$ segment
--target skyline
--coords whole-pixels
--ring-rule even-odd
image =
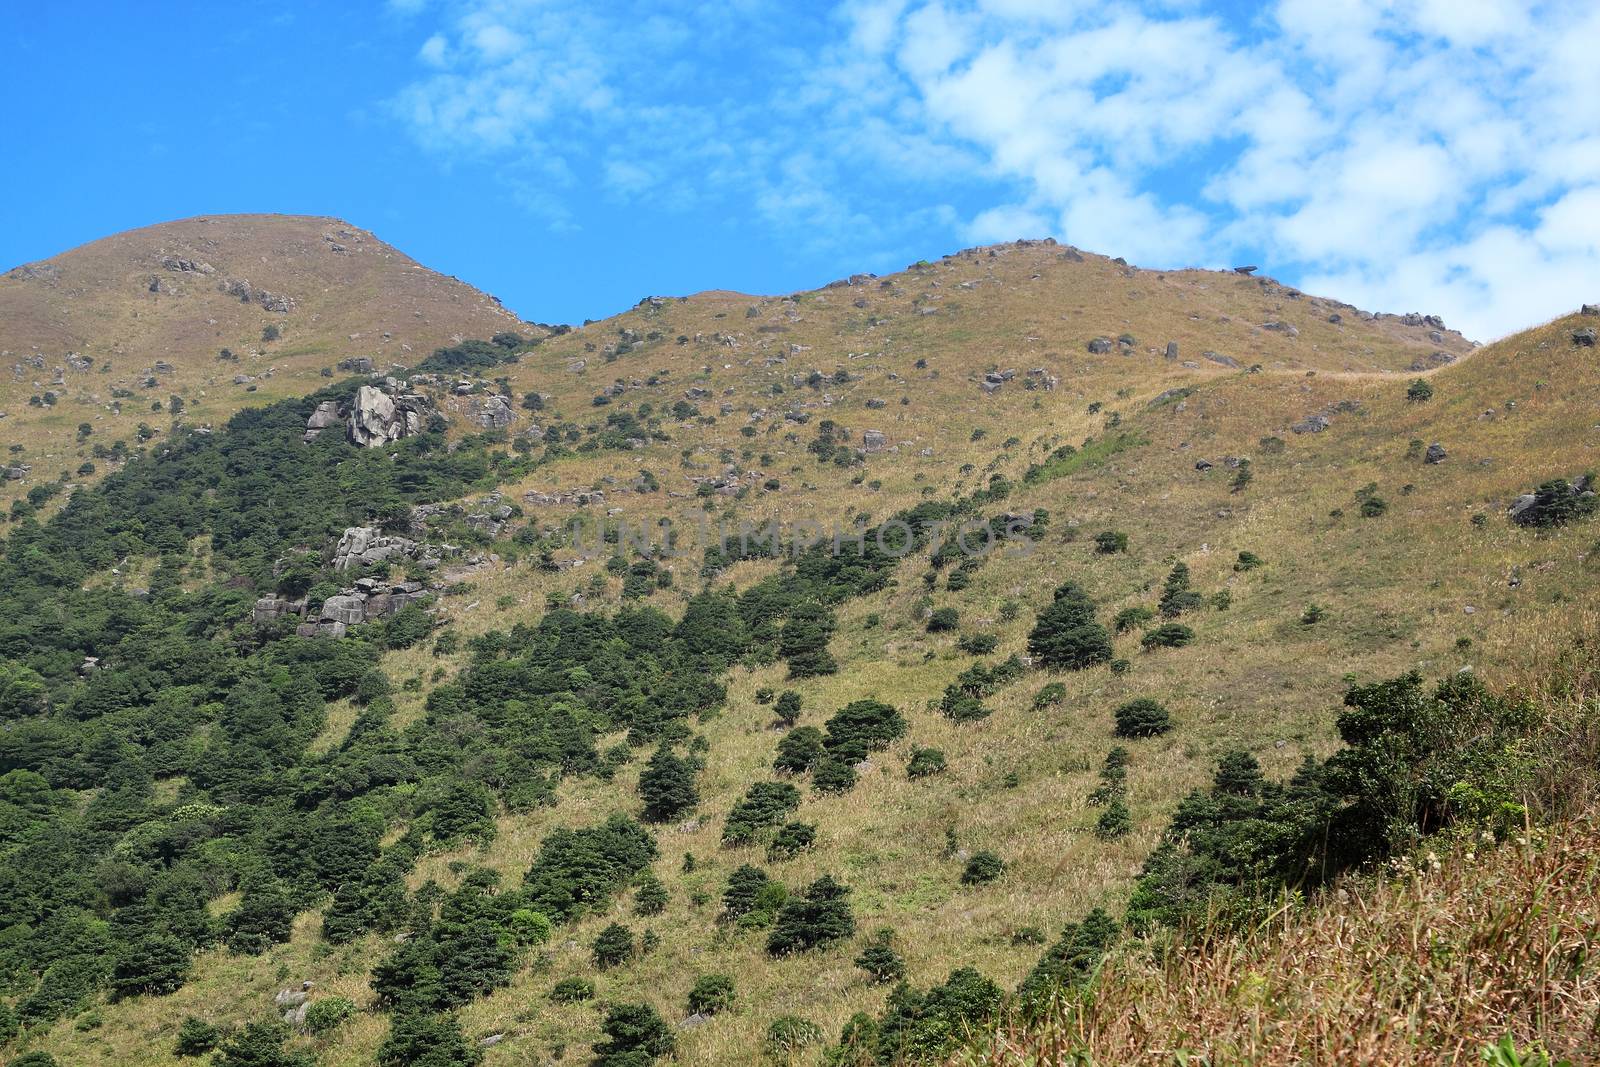
[[[370,230],[424,264],[492,292],[529,320],[574,322],[615,314],[644,296],[726,288],[767,294],[804,290],[858,271],[886,272],[971,245],[1047,236],[1149,268],[1259,266],[1281,281],[1378,311],[1434,313],[1481,341],[1539,321],[1600,294],[1600,73],[1578,57],[1600,28],[1600,10],[1579,3],[1284,0],[1264,8],[1228,3],[859,2],[792,14],[766,0],[593,7],[563,0],[391,0],[327,12],[306,4],[183,5],[157,22],[108,5],[20,13],[2,78],[31,106],[14,116],[13,165],[5,171],[11,214],[0,240],[5,269],[131,228],[190,215],[260,212],[338,216]],[[85,15],[115,32],[79,34]],[[73,55],[75,78],[59,77],[62,55]]]

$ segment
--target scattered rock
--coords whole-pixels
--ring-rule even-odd
[[[1583,304],[1580,310],[1580,314],[1584,316],[1600,316],[1600,304]]]
[[[1259,267],[1255,265],[1245,265],[1243,266],[1237,266],[1233,268],[1234,273],[1241,275],[1248,276],[1257,271]]]
[[[474,398],[468,418],[483,429],[506,429],[513,425],[517,416],[512,406],[510,398],[500,394],[490,394]]]
[[[1202,353],[1202,357],[1207,360],[1229,368],[1238,369],[1242,366],[1238,361],[1231,357],[1209,350]]]
[[[1097,337],[1088,342],[1087,347],[1088,352],[1092,354],[1107,354],[1111,352],[1113,347],[1113,343],[1111,338],[1103,337]]]
[[[1442,463],[1448,456],[1447,451],[1442,444],[1436,442],[1428,445],[1425,454],[1425,463],[1431,465]]]
[[[370,357],[361,356],[347,358],[338,362],[337,369],[355,374],[371,374],[374,370],[374,363]]]
[[[348,416],[347,431],[349,440],[358,446],[370,448],[381,447],[401,438],[420,433],[424,427],[428,401],[422,396],[402,396],[397,399],[374,386],[364,385],[358,389]]]
[[[1179,344],[1175,341],[1169,341],[1166,346],[1165,351],[1165,358],[1170,361],[1177,361],[1179,358]]]
[[[882,452],[888,446],[888,436],[882,432],[877,430],[866,430],[863,434],[863,450],[871,455]]]
[[[1310,416],[1303,420],[1294,424],[1290,428],[1294,434],[1319,433],[1327,429],[1331,421],[1324,415],[1318,414]]]
[[[1572,340],[1575,345],[1586,347],[1595,347],[1597,343],[1597,330],[1592,327],[1586,327],[1573,332]]]
[[[308,419],[303,440],[308,442],[314,440],[324,430],[340,424],[343,420],[337,401],[330,400],[319,403]],[[235,384],[243,384],[254,379],[248,375],[235,375]]]

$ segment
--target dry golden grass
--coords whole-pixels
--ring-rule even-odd
[[[719,970],[735,977],[737,1009],[679,1037],[682,1063],[747,1064],[773,1016],[803,1014],[833,1036],[851,1013],[880,1005],[844,947],[774,964],[762,955],[760,934],[731,934],[714,923],[723,880],[760,851],[720,847],[721,818],[751,781],[768,777],[777,737],[755,689],[795,687],[816,726],[847,701],[872,694],[902,708],[912,728],[843,798],[807,794],[797,818],[818,824],[818,848],[770,869],[793,887],[829,871],[850,884],[860,929],[894,925],[918,985],[969,963],[1009,986],[1029,969],[1040,950],[1011,941],[1025,925],[1052,931],[1099,903],[1115,910],[1176,801],[1209,778],[1221,750],[1247,747],[1274,776],[1334,747],[1333,718],[1349,676],[1370,680],[1414,668],[1437,677],[1471,664],[1510,686],[1542,678],[1585,619],[1593,526],[1542,536],[1509,526],[1500,512],[1515,494],[1548,477],[1580,473],[1592,452],[1599,367],[1573,359],[1561,322],[1499,343],[1431,376],[1438,393],[1431,405],[1405,403],[1409,361],[1439,346],[1397,320],[1326,322],[1339,305],[1273,291],[1231,274],[1131,272],[1097,256],[1075,263],[1039,246],[975,252],[876,284],[776,299],[718,293],[636,310],[549,341],[507,371],[518,394],[535,389],[551,398],[541,422],[590,423],[648,399],[659,411],[697,385],[708,422],[666,423],[672,441],[631,452],[582,453],[541,468],[506,494],[599,486],[631,522],[698,512],[687,476],[759,468],[783,488],[717,504],[715,514],[827,522],[975,490],[995,471],[1013,480],[1058,444],[1102,435],[1113,411],[1150,442],[1073,476],[1017,489],[992,511],[1048,508],[1052,526],[1029,559],[994,558],[961,593],[923,590],[921,559],[903,563],[893,587],[840,608],[836,676],[789,683],[779,667],[734,671],[725,708],[695,726],[711,742],[697,825],[664,828],[657,870],[672,896],[663,916],[636,918],[627,899],[566,929],[504,989],[462,1011],[468,1035],[507,1034],[485,1057],[487,1066],[579,1060],[603,1017],[594,1005],[555,1007],[544,996],[559,977],[590,973],[589,942],[611,920],[656,931],[662,943],[650,956],[597,977],[601,1000],[647,999],[675,1022],[696,975]],[[990,699],[991,718],[957,727],[928,706],[972,659],[921,623],[926,603],[960,609],[963,632],[994,632],[1002,655],[1023,651],[1034,613],[1062,580],[1082,581],[1109,616],[1123,607],[1151,603],[1178,559],[1189,563],[1197,590],[1230,593],[1230,608],[1196,614],[1194,647],[1144,655],[1134,634],[1116,642],[1133,670],[1065,675],[1066,701],[1042,713],[1031,708],[1044,676],[1031,676]],[[277,985],[311,978],[366,1005],[365,973],[388,946],[375,940],[329,952],[306,917],[293,942],[252,960],[207,953],[200,982],[171,998],[107,1006],[100,1031],[56,1027],[47,1042],[67,1063],[170,1064],[170,1034],[187,1011],[234,1023],[263,1016]],[[425,857],[413,878],[455,885],[462,862],[490,866],[516,885],[549,830],[635,809],[636,762],[611,782],[567,781],[554,808],[504,817],[491,847]],[[468,594],[444,598],[440,616],[465,636],[538,618],[547,596],[586,591],[588,608],[614,608],[621,584],[590,591],[602,558],[547,576],[522,563],[475,571]],[[1171,706],[1178,728],[1135,747],[1128,778],[1135,833],[1118,843],[1096,840],[1086,799],[1112,738],[1111,709],[1142,694]],[[855,471],[821,466],[805,450],[821,418],[887,432],[896,446]],[[437,666],[452,672],[465,660],[414,647],[386,658],[403,724],[418,717]],[[366,1064],[386,1031],[382,1016],[365,1015],[318,1048],[324,1064]],[[987,888],[961,888],[946,833],[963,849],[993,848],[1009,862],[1007,877]],[[1061,378],[1055,391],[1022,389],[1021,379],[986,397],[976,382],[989,367],[1039,367]],[[1260,374],[1168,363],[1160,350],[1175,338],[1186,361],[1209,348],[1264,367]],[[946,775],[913,783],[903,770],[911,746],[939,746],[950,759]],[[676,584],[648,602],[673,614],[699,585],[697,559],[672,563]],[[1294,436],[1288,425],[1345,400],[1361,405],[1322,434]],[[844,367],[854,380],[816,390],[790,386],[789,376]],[[1135,355],[1087,355],[1089,338],[1137,334]],[[1095,555],[1091,535],[1109,527],[1131,534],[1128,555]],[[1244,492],[1230,492],[1224,456],[1250,456],[1256,477]],[[1381,519],[1361,519],[1354,494],[1372,482],[1391,507]],[[621,326],[662,339],[606,363]],[[1411,439],[1444,442],[1452,458],[1436,467],[1407,452]],[[661,377],[597,408],[590,399],[611,381]],[[576,509],[528,504],[531,522],[560,526]],[[617,493],[643,468],[660,478],[660,494]],[[1180,384],[1197,388],[1183,403],[1147,410],[1154,395]],[[1245,548],[1267,558],[1265,569],[1238,575],[1231,566]],[[717,579],[744,586],[772,566],[741,565]],[[337,708],[319,745],[336,743],[349,711]],[[1330,613],[1314,627],[1297,621],[1313,601]],[[1298,339],[1258,326],[1281,319],[1298,325]],[[808,426],[782,421],[796,404],[812,412]],[[1021,607],[1013,622],[999,616],[1007,599]]]
[[[983,1046],[952,1061],[962,1067],[1040,1067],[1139,1064],[1291,1065],[1308,1064],[1478,1064],[1483,1048],[1510,1035],[1521,1050],[1537,1047],[1575,1064],[1593,1064],[1600,1041],[1600,971],[1592,952],[1600,930],[1600,827],[1587,818],[1549,833],[1478,851],[1469,843],[1374,876],[1353,879],[1311,906],[1289,904],[1248,934],[1180,941],[1158,958],[1141,948],[1111,957],[1093,991],[1040,1026],[1007,1026]]]

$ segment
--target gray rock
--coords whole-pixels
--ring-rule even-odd
[[[1533,494],[1523,494],[1507,509],[1510,519],[1516,520],[1537,503],[1537,496]]]
[[[1209,460],[1201,459],[1195,463],[1194,468],[1195,470],[1203,472],[1211,470],[1214,466]]]
[[[500,394],[488,394],[474,399],[469,417],[475,424],[487,429],[506,429],[513,425],[517,417],[509,398]]]
[[[1580,310],[1580,314],[1586,316],[1600,316],[1600,304],[1583,304]]]
[[[1242,365],[1234,358],[1209,350],[1202,353],[1202,357],[1207,360],[1229,368],[1238,369]]]
[[[1177,361],[1179,358],[1179,344],[1175,341],[1169,341],[1166,346],[1165,351],[1165,358],[1170,361]]]
[[[1595,347],[1597,343],[1597,330],[1592,327],[1586,327],[1573,332],[1572,340],[1575,345],[1586,347]]]
[[[429,405],[424,397],[416,396],[402,396],[396,399],[375,386],[363,385],[358,389],[348,417],[347,432],[350,441],[358,446],[370,448],[382,447],[396,440],[420,433],[425,425],[425,413]]]
[[[1321,433],[1329,427],[1330,421],[1325,415],[1317,414],[1308,417],[1300,422],[1291,425],[1290,429],[1294,434]]]
[[[1087,349],[1090,354],[1107,354],[1112,351],[1113,343],[1111,339],[1106,337],[1096,337],[1087,343]]]
[[[342,595],[330,596],[323,602],[321,610],[321,621],[342,623],[346,625],[358,625],[365,620],[366,612],[365,597],[354,595]]]
[[[863,450],[870,454],[881,453],[888,445],[887,435],[877,430],[866,430],[863,434]]]
[[[1252,274],[1260,268],[1255,265],[1244,265],[1233,268],[1234,273],[1241,275],[1248,276]]]
[[[1330,324],[1338,325],[1342,324],[1343,318],[1340,313],[1335,312],[1328,315],[1327,320]]]
[[[698,1012],[690,1015],[681,1021],[678,1025],[680,1029],[694,1029],[709,1023],[712,1019],[712,1015]]]
[[[374,363],[370,357],[361,356],[347,358],[338,362],[337,369],[357,374],[371,374],[374,370]]]
[[[329,400],[319,403],[308,419],[303,439],[308,442],[315,439],[324,430],[339,424],[343,419],[337,402]],[[247,375],[235,376],[235,384],[242,384],[254,379]]]
[[[1425,455],[1425,463],[1432,465],[1442,463],[1448,456],[1447,450],[1441,444],[1436,442],[1429,445],[1426,450]]]
[[[264,625],[272,623],[283,616],[289,609],[289,601],[282,597],[268,597],[257,599],[252,610],[252,621],[257,625]]]

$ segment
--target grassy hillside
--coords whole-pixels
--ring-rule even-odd
[[[412,365],[439,345],[509,330],[538,335],[492,297],[422,266],[366,231],[334,218],[270,215],[221,215],[179,220],[121,233],[0,274],[0,441],[13,449],[6,459],[34,467],[28,478],[0,486],[0,504],[64,473],[74,480],[96,444],[133,443],[140,422],[163,432],[176,420],[169,408],[172,395],[183,399],[181,419],[191,425],[219,423],[240,407],[316,390],[321,370],[349,357],[369,357],[379,370]]]
[[[518,402],[513,427],[469,443],[505,457],[499,491],[524,513],[476,546],[485,556],[439,604],[436,637],[381,654],[400,730],[469,732],[495,728],[482,707],[443,719],[428,697],[472,675],[475,639],[553,617],[555,604],[603,614],[640,601],[678,618],[706,583],[701,553],[655,560],[671,581],[626,585],[603,551],[579,552],[561,532],[579,517],[689,530],[697,520],[876,523],[917,504],[980,496],[979,514],[1048,512],[1027,552],[935,563],[927,548],[894,566],[886,585],[835,603],[834,673],[793,679],[788,662],[748,654],[725,674],[726,698],[685,721],[700,758],[697,807],[655,828],[664,910],[640,916],[631,890],[597,905],[518,958],[508,982],[460,1007],[460,1028],[490,1065],[585,1061],[610,1004],[648,1001],[676,1028],[698,977],[731,976],[734,1007],[675,1033],[683,1063],[748,1063],[778,1016],[802,1016],[832,1041],[855,1012],[880,1010],[888,993],[853,964],[872,931],[890,925],[910,983],[925,988],[964,964],[1013,989],[1061,927],[1100,905],[1116,915],[1182,797],[1211,780],[1220,754],[1242,748],[1276,781],[1337,748],[1335,721],[1346,688],[1414,670],[1437,679],[1469,667],[1496,686],[1514,686],[1570,645],[1595,582],[1593,521],[1540,531],[1508,522],[1506,506],[1538,484],[1594,466],[1596,366],[1563,319],[1477,350],[1459,338],[1233,274],[1146,272],[1044,243],[975,250],[898,274],[779,299],[717,293],[656,301],[545,342],[477,379],[471,395],[439,397],[459,443],[474,396],[501,389]],[[391,932],[330,945],[317,909],[305,909],[287,941],[253,955],[205,947],[179,991],[96,1004],[92,1024],[62,1020],[25,1038],[72,1064],[168,1063],[185,1016],[232,1027],[272,1016],[274,993],[305,981],[362,1009],[330,1034],[291,1039],[325,1064],[372,1063],[391,1026],[374,1001],[369,972],[398,942]],[[787,860],[722,841],[728,816],[751,782],[771,780],[781,730],[766,694],[789,689],[800,695],[799,727],[822,727],[845,705],[868,698],[894,705],[907,720],[906,734],[868,757],[848,792],[826,793],[799,775],[796,820],[815,825],[815,844]],[[637,782],[653,751],[618,728],[594,744],[619,759],[604,774],[559,774],[550,805],[495,807],[492,842],[426,847],[404,880],[452,891],[493,870],[504,892],[517,888],[551,833],[641,811]],[[1195,634],[1187,648],[1144,648],[1154,617],[1114,635],[1114,663],[1063,673],[1034,666],[981,698],[987,717],[957,723],[939,707],[964,670],[1028,655],[1028,634],[1062,582],[1079,582],[1105,625],[1127,609],[1154,608],[1176,565],[1186,565],[1195,603],[1179,620]],[[767,933],[717,921],[729,874],[756,863],[795,891],[828,874],[849,886],[857,934],[840,945],[776,960],[763,949]],[[1126,745],[1128,834],[1103,840],[1090,798],[1109,750]],[[1112,710],[1139,697],[1160,701],[1175,725],[1157,738],[1118,740]],[[597,971],[590,956],[598,934],[618,921],[657,943],[627,964]],[[306,753],[336,752],[350,740],[360,709],[343,697],[332,701]],[[742,591],[786,570],[778,560],[749,560],[714,573],[710,585]],[[1005,873],[990,884],[962,884],[964,866],[980,851],[1000,857]],[[553,1004],[547,994],[567,977],[593,981],[597,1001]],[[205,543],[192,543],[183,566],[196,584],[214,576]],[[387,803],[386,845],[410,828],[409,801]],[[908,776],[914,749],[942,751],[943,774]],[[470,781],[500,780],[481,754],[451,770]],[[155,787],[189,800],[194,784],[169,773]],[[1102,552],[1101,531],[1126,534],[1126,550]],[[929,628],[937,609],[955,609],[954,628]],[[603,503],[549,503],[600,490]],[[210,902],[217,916],[238,904],[231,894]],[[126,588],[128,573],[95,576]]]

